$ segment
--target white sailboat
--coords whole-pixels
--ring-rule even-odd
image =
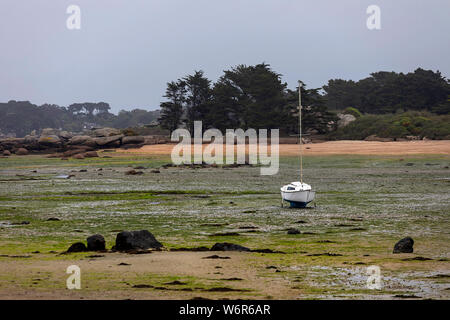
[[[315,197],[315,193],[310,185],[303,182],[303,175],[302,152],[302,116],[301,93],[301,83],[299,80],[299,89],[298,87],[299,95],[299,130],[300,162],[300,181],[289,183],[291,184],[286,185],[281,188],[281,192],[282,202],[285,201],[289,202],[291,207],[298,208],[303,208],[307,206],[307,204],[313,201]]]

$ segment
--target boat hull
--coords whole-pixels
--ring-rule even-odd
[[[304,190],[300,191],[295,191],[287,192],[281,191],[281,195],[283,200],[289,202],[291,207],[298,208],[303,208],[307,206],[307,204],[314,200],[315,196],[315,191],[309,190]]]

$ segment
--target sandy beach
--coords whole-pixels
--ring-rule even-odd
[[[304,155],[343,155],[347,154],[352,155],[403,155],[426,154],[435,154],[450,155],[450,140],[440,140],[389,142],[363,141],[353,141],[346,140],[342,141],[333,141],[303,145]],[[175,144],[159,144],[157,145],[146,145],[139,149],[117,150],[122,153],[166,155],[170,154]],[[294,156],[298,154],[300,147],[296,144],[280,144],[279,151],[281,156]],[[208,145],[203,145],[204,148]]]

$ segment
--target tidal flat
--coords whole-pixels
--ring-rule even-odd
[[[282,185],[299,179],[298,157],[281,156],[279,174],[272,176],[260,176],[260,167],[244,166],[233,168],[220,167],[214,168],[162,167],[170,161],[170,155],[137,155],[114,152],[100,152],[100,158],[62,160],[41,155],[15,156],[0,159],[0,299],[175,299],[207,298],[214,299],[450,299],[450,155],[410,155],[406,156],[346,155],[306,156],[304,160],[304,180],[317,191],[315,204],[307,209],[291,209],[281,205],[279,189]],[[113,252],[61,254],[74,242],[85,241],[91,234],[103,234],[109,250],[114,244],[117,233],[123,230],[137,230],[148,229],[164,246],[165,250],[139,255]],[[212,252],[174,251],[180,248],[210,247],[217,242],[229,242],[255,249],[270,249],[276,253],[252,252],[215,252],[221,259],[206,259]],[[74,264],[81,267],[82,290],[67,290],[66,285],[66,267]],[[380,266],[383,287],[379,290],[368,289],[366,268],[372,265]],[[414,254],[392,254],[394,243],[407,236],[414,238]],[[144,173],[139,175],[125,175],[133,168]],[[298,228],[300,234],[287,234],[288,228]]]

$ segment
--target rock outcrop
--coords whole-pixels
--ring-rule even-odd
[[[249,248],[239,245],[231,243],[223,242],[225,243],[218,243],[214,244],[212,248],[209,250],[214,251],[251,251]]]
[[[92,133],[94,137],[107,137],[121,135],[121,131],[119,129],[105,127],[105,128],[92,129]]]
[[[105,240],[103,236],[99,234],[95,234],[87,238],[87,250],[90,251],[103,251],[107,248],[105,247],[106,243]]]
[[[414,241],[411,237],[406,237],[402,239],[395,244],[393,251],[394,254],[399,253],[413,253],[413,249]]]
[[[171,141],[165,136],[128,136],[123,134],[121,130],[112,128],[99,128],[90,130],[86,130],[79,134],[74,134],[70,132],[49,128],[45,128],[39,137],[34,130],[31,134],[21,138],[0,138],[0,154],[7,150],[10,154],[24,155],[28,153],[18,149],[25,149],[30,153],[44,153],[55,154],[55,157],[69,158],[77,154],[83,153],[83,157],[96,157],[95,153],[86,154],[97,149],[114,148],[139,148],[147,144],[152,144],[167,143]]]
[[[67,251],[68,253],[77,252],[83,252],[87,251],[87,248],[85,244],[81,242],[77,242],[77,243],[72,244]]]
[[[139,231],[125,231],[118,233],[116,239],[116,243],[114,249],[118,251],[126,251],[140,249],[159,249],[164,246],[158,241],[156,239],[149,231],[145,230],[141,230]]]
[[[339,119],[337,122],[338,129],[344,127],[348,125],[352,122],[356,120],[356,117],[350,114],[339,114],[337,115]]]

